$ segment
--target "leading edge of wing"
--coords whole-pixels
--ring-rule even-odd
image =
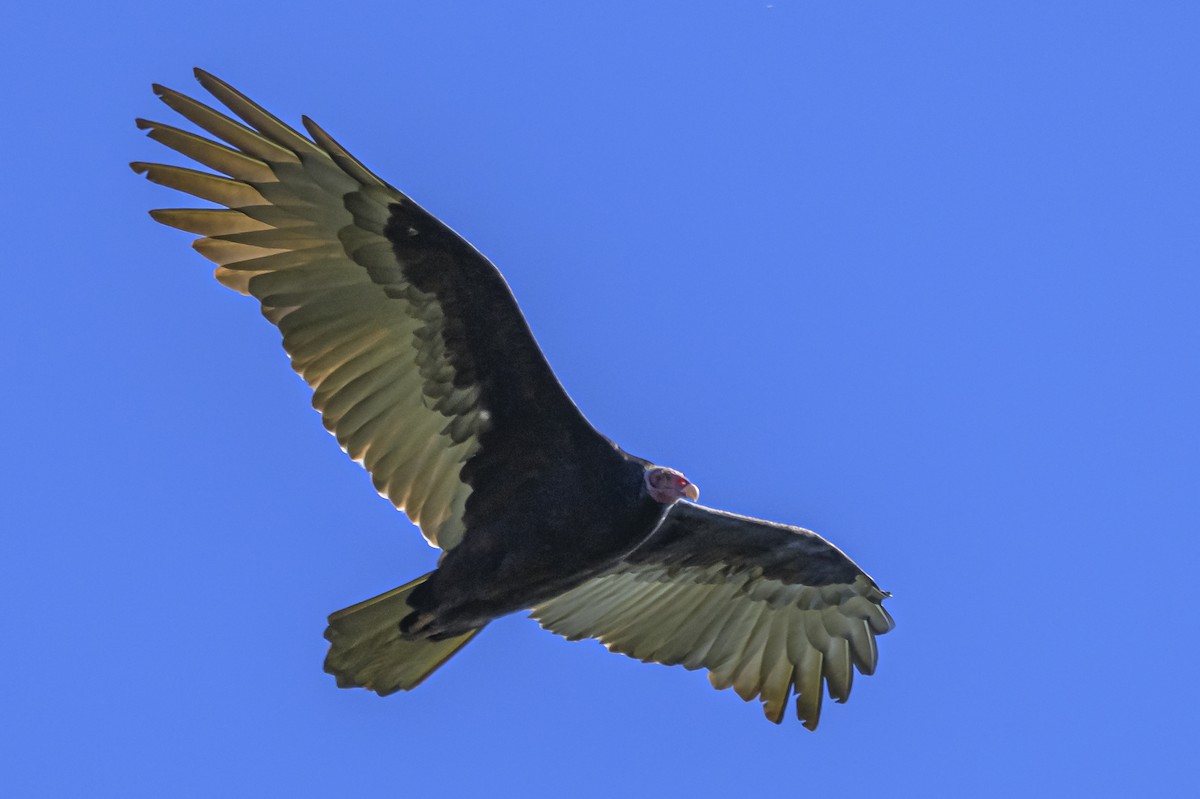
[[[838,583],[852,583],[862,575],[878,590],[876,584],[856,563],[837,547],[815,532],[803,528],[746,516],[689,502],[678,502],[673,506],[655,532],[625,560],[634,563],[656,562],[701,567],[722,563],[736,567],[762,569],[762,576],[789,584],[802,584],[816,587]],[[891,595],[879,589],[880,599]]]

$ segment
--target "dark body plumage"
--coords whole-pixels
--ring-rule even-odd
[[[467,534],[460,545],[447,552],[436,571],[408,597],[411,608],[437,617],[428,630],[435,636],[461,634],[501,615],[532,606],[594,577],[649,536],[667,508],[649,497],[642,484],[647,461],[628,455],[589,424],[562,388],[536,344],[504,279],[488,260],[445,225],[413,203],[390,205],[391,216],[384,230],[411,286],[436,297],[444,318],[441,333],[456,386],[478,385],[481,405],[489,411],[489,425],[479,436],[479,451],[463,466],[459,477],[473,489],[464,509]]]
[[[259,301],[263,315],[280,330],[293,367],[314,390],[313,404],[344,451],[367,469],[377,490],[416,523],[427,540],[444,551],[435,572],[329,616],[327,669],[343,687],[360,686],[384,694],[414,688],[496,617],[527,608],[544,627],[568,638],[597,638],[611,650],[649,661],[706,669],[713,685],[762,702],[767,717],[778,723],[793,695],[797,714],[810,729],[818,724],[823,686],[837,702],[848,698],[855,669],[870,675],[877,661],[875,637],[893,628],[880,588],[844,554],[814,533],[677,501],[699,495],[682,475],[627,454],[590,426],[555,378],[499,271],[456,233],[371,172],[308,118],[306,138],[213,76],[197,70],[200,83],[247,125],[175,91],[154,86],[163,102],[213,137],[209,138],[157,122],[138,120],[149,136],[217,173],[143,162],[132,165],[150,180],[222,206],[214,209],[167,209],[151,212],[156,220],[198,235],[193,247],[217,264],[218,281]]]

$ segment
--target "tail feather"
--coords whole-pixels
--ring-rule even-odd
[[[339,687],[363,687],[383,695],[414,688],[470,641],[483,627],[477,628],[461,635],[440,640],[406,639],[401,635],[399,624],[412,610],[407,601],[408,595],[430,576],[426,575],[407,584],[334,613],[329,618],[325,636],[331,643],[324,665],[325,671],[335,676]]]

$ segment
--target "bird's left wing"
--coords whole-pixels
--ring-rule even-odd
[[[760,696],[767,718],[780,723],[790,694],[795,691],[797,715],[811,731],[818,724],[824,682],[832,699],[843,702],[849,697],[854,668],[864,674],[873,674],[877,659],[875,636],[889,631],[895,624],[881,603],[888,594],[834,546],[812,532],[680,502],[676,504],[651,538],[611,570],[533,609],[533,615],[543,627],[572,640],[596,638],[611,650],[645,661],[709,670],[710,682],[718,689],[732,687],[746,702]]]
[[[225,207],[205,209],[168,209],[151,212],[156,221],[200,235],[192,246],[216,264],[218,281],[260,301],[264,316],[279,328],[293,367],[314,390],[313,403],[344,450],[370,472],[376,489],[409,515],[430,543],[451,550],[467,533],[473,506],[493,518],[507,508],[504,491],[542,467],[533,446],[553,447],[563,430],[591,430],[548,366],[500,273],[466,241],[366,168],[309,119],[304,120],[310,140],[214,76],[197,69],[198,81],[246,124],[173,90],[155,85],[162,102],[210,135],[211,139],[158,122],[137,120],[150,137],[215,172],[138,161],[133,167],[155,182]],[[494,439],[521,438],[524,447],[488,445]],[[475,481],[481,469],[502,479]]]

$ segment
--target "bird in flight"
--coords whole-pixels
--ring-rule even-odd
[[[496,618],[527,608],[544,628],[572,640],[595,638],[609,649],[641,660],[707,670],[712,685],[761,702],[767,719],[780,723],[793,695],[798,719],[815,730],[825,690],[838,703],[848,699],[855,670],[869,676],[877,666],[876,637],[895,626],[881,602],[889,595],[837,548],[810,531],[700,506],[698,488],[680,472],[631,455],[593,428],[555,377],[499,271],[464,239],[359,162],[306,116],[303,136],[218,78],[196,69],[199,83],[241,121],[160,84],[152,88],[167,106],[213,138],[154,121],[136,120],[149,137],[212,171],[141,162],[131,165],[150,180],[221,207],[152,210],[154,220],[199,236],[193,247],[216,264],[217,281],[260,302],[262,314],[279,329],[292,366],[314,391],[313,404],[344,451],[368,471],[377,490],[410,518],[441,555],[434,572],[329,616],[325,667],[342,687],[363,687],[382,695],[415,687]]]

